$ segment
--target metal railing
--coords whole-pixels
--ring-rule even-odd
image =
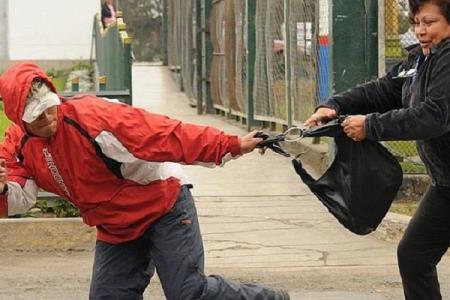
[[[116,21],[104,29],[99,14],[94,15],[93,28],[93,42],[91,54],[91,61],[95,53],[96,86],[98,87],[98,92],[108,91],[106,92],[113,96],[117,93],[118,98],[122,99],[125,103],[132,104],[132,65],[133,61],[132,48],[132,38],[128,36],[126,29],[126,25],[121,17],[121,13],[118,12]],[[102,78],[103,82],[99,82],[98,78]]]

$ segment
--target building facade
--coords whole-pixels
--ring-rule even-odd
[[[49,0],[32,1],[26,0],[0,0],[0,60],[67,60],[88,59],[90,55],[93,19],[95,14],[100,11],[100,1],[86,0],[71,1]]]

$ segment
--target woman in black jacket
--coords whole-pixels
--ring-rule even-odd
[[[420,43],[409,48],[409,58],[404,62],[395,66],[387,75],[375,81],[369,82],[332,97],[323,105],[319,106],[315,113],[305,122],[305,126],[315,126],[343,114],[351,115],[342,124],[345,133],[355,141],[370,140],[382,141],[393,140],[417,140],[418,152],[426,167],[432,181],[408,227],[398,249],[398,261],[406,299],[422,299],[427,300],[442,299],[437,275],[436,266],[450,245],[450,0],[409,0],[411,22]]]

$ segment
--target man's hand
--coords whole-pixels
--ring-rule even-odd
[[[342,123],[341,125],[343,129],[347,136],[355,141],[360,141],[365,140],[367,136],[365,130],[365,122],[366,116],[362,115],[353,115],[355,116],[350,116],[345,119]]]
[[[241,154],[245,154],[251,152],[255,149],[256,145],[264,139],[260,138],[256,138],[254,137],[257,132],[256,130],[240,138],[240,144]]]
[[[7,173],[6,160],[4,159],[0,159],[0,193],[3,193],[7,180]]]
[[[337,114],[335,110],[330,108],[325,107],[321,107],[313,114],[307,119],[303,125],[306,127],[314,127],[320,125],[336,118]]]

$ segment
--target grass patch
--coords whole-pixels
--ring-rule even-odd
[[[409,216],[412,216],[415,212],[417,208],[419,203],[418,202],[414,202],[398,201],[400,202],[395,202],[391,205],[390,212],[396,213]]]
[[[3,141],[4,137],[4,133],[9,125],[11,124],[11,122],[6,116],[4,113],[3,106],[3,102],[0,102],[1,103],[0,106],[0,141]]]
[[[389,141],[389,142],[382,143],[394,153],[400,155],[404,157],[413,157],[418,155],[415,142],[413,141]]]
[[[424,174],[426,173],[426,169],[424,165],[416,163],[413,163],[409,161],[402,161],[404,162],[400,162],[400,164],[404,173],[409,174]]]

